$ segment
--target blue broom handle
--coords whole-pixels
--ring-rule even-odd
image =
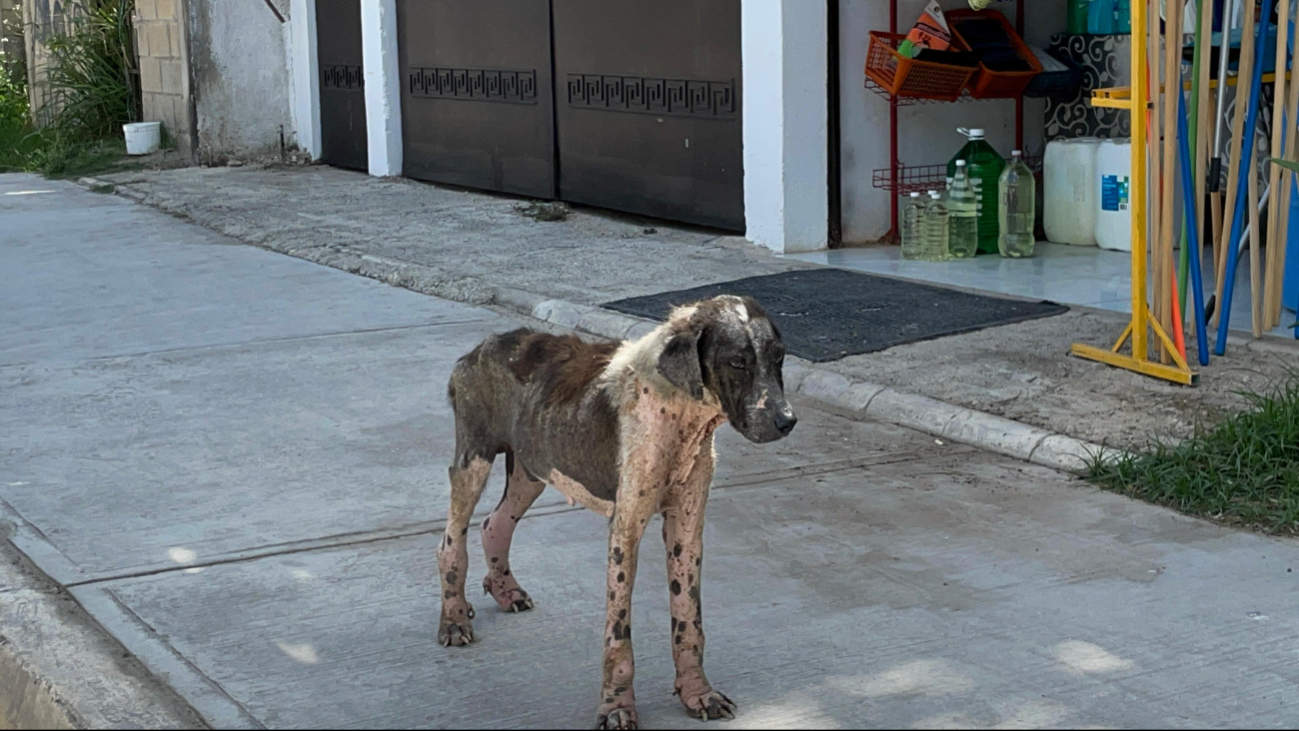
[[[1228,251],[1222,303],[1219,308],[1219,325],[1213,353],[1220,356],[1225,352],[1237,267],[1238,257],[1230,255],[1240,243],[1247,198],[1246,176],[1250,174],[1251,162],[1254,152],[1255,129],[1265,53],[1264,30],[1269,27],[1273,1],[1264,2],[1264,12],[1259,18],[1256,33],[1256,55],[1247,103],[1247,115],[1243,132],[1241,160],[1236,161],[1240,170],[1236,205],[1234,212]]]
[[[1194,308],[1196,334],[1199,362],[1201,366],[1208,366],[1209,356],[1202,281],[1200,237],[1200,233],[1195,223],[1197,219],[1197,205],[1189,147],[1189,134],[1187,120],[1187,108],[1185,97],[1179,90],[1178,97],[1179,112],[1178,117],[1178,129],[1181,176],[1185,207],[1186,228],[1188,232],[1188,266],[1190,271]],[[1181,323],[1177,323],[1177,327],[1181,327]]]

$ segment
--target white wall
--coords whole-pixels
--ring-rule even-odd
[[[890,206],[897,200],[888,192],[872,188],[872,170],[889,166],[889,101],[864,88],[864,68],[870,30],[888,31],[889,0],[840,0],[841,147],[843,240],[846,245],[874,242],[887,234],[890,226]],[[1014,149],[1015,133],[1013,100],[991,100],[954,104],[927,104],[901,108],[898,115],[899,157],[907,165],[944,164],[966,141],[956,127],[985,127],[989,142],[1006,157]],[[1065,0],[1025,0],[1027,43],[1045,48],[1052,35],[1065,29]],[[1044,100],[1026,99],[1024,124],[1026,155],[1039,153],[1043,144]],[[928,0],[898,0],[898,33],[907,33]],[[994,4],[1014,23],[1015,1]],[[969,7],[963,0],[939,0],[944,9]]]
[[[321,157],[321,130],[319,98],[320,92],[319,86],[320,80],[317,46],[315,2],[311,0],[290,0],[288,21],[285,31],[292,97],[291,104],[291,113],[293,125],[293,141],[314,160]]]
[[[292,133],[291,90],[285,28],[264,2],[233,2],[229,0],[187,0],[191,71],[194,82],[199,154],[201,161],[219,163],[228,158],[279,157],[282,128],[287,142]],[[282,15],[288,16],[289,0],[271,0]]]
[[[361,17],[369,173],[379,177],[401,175],[403,166],[403,145],[401,119],[401,86],[398,53],[398,33],[395,0],[361,0]]]
[[[806,0],[742,0],[743,131],[746,238],[779,252],[809,251],[826,247],[828,237],[827,64],[827,20],[825,3]]]

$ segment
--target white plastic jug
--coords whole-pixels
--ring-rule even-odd
[[[1096,150],[1095,197],[1094,203],[1095,217],[1095,239],[1098,246],[1106,250],[1131,251],[1131,202],[1130,197],[1131,145],[1128,139],[1103,140]]]
[[[1100,193],[1097,185],[1096,158],[1102,139],[1094,137],[1051,141],[1047,144],[1043,165],[1044,180],[1043,195],[1043,223],[1047,239],[1052,242],[1083,246],[1096,246],[1096,197]]]

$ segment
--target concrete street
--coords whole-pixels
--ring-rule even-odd
[[[593,723],[600,678],[606,521],[548,491],[520,524],[512,564],[538,607],[524,615],[502,614],[484,597],[476,600],[478,644],[448,650],[438,645],[435,552],[445,511],[452,427],[444,386],[453,361],[485,334],[521,325],[519,317],[421,294],[251,246],[128,200],[30,176],[1,175],[0,185],[0,534],[77,601],[84,613],[213,726],[253,728],[583,728]],[[709,677],[741,707],[729,728],[979,727],[1293,727],[1299,719],[1299,544],[1221,527],[1095,489],[1069,476],[896,427],[820,414],[802,403],[798,429],[785,441],[757,447],[723,426],[705,541],[704,617]],[[673,697],[667,595],[658,529],[649,527],[634,608],[640,719],[645,728],[699,728]],[[499,462],[479,513],[493,507],[504,482]],[[0,585],[0,603],[23,600]],[[475,532],[470,557],[481,567]]]

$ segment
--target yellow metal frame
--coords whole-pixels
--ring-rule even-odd
[[[1096,90],[1093,94],[1092,105],[1130,110],[1131,114],[1131,176],[1129,192],[1132,227],[1131,268],[1131,297],[1132,319],[1116,343],[1109,350],[1076,343],[1071,348],[1072,355],[1169,381],[1186,385],[1198,385],[1198,374],[1193,372],[1149,310],[1147,299],[1147,219],[1146,206],[1147,184],[1146,146],[1147,132],[1145,111],[1150,104],[1144,70],[1146,66],[1147,2],[1136,0],[1132,3],[1131,46],[1131,64],[1133,83],[1131,88]],[[1149,333],[1151,329],[1166,347],[1174,362],[1169,366],[1149,359]],[[1120,352],[1130,339],[1130,356]]]
[[[1125,109],[1131,109],[1131,87],[1125,86],[1094,90],[1091,102],[1093,107],[1101,107]],[[1268,72],[1263,75],[1262,80],[1264,84],[1274,83],[1275,77],[1275,72]],[[1227,83],[1228,87],[1237,86],[1237,76],[1230,76]],[[1209,89],[1216,89],[1219,84],[1218,80],[1212,79],[1209,83]],[[1191,90],[1191,82],[1183,82],[1183,90]],[[1286,72],[1286,78],[1291,79],[1291,72]],[[1164,91],[1163,84],[1160,85],[1160,94]]]

